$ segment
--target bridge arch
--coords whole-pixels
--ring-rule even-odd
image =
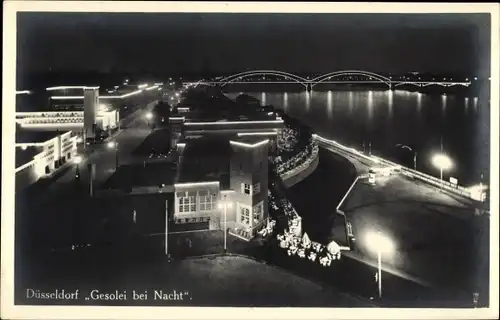
[[[381,75],[371,72],[367,71],[355,70],[345,70],[339,71],[332,72],[322,75],[310,80],[311,86],[312,87],[320,83],[329,79],[346,75],[361,75],[373,78],[385,84],[390,88],[392,88],[391,79]]]
[[[208,86],[212,86],[214,85],[207,82],[201,81],[197,81],[199,82],[194,82],[192,83],[195,87],[199,85]]]
[[[243,78],[259,75],[272,75],[282,77],[286,79],[290,79],[307,87],[309,82],[308,80],[297,75],[281,71],[273,70],[254,70],[243,72],[236,74],[223,78],[218,81],[220,83],[221,87],[226,85],[238,79]]]

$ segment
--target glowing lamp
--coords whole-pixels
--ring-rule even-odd
[[[366,243],[369,249],[377,253],[392,254],[394,251],[394,245],[392,241],[387,237],[383,235],[379,232],[371,232],[366,235]]]
[[[438,168],[441,170],[449,170],[453,165],[453,164],[450,158],[443,154],[436,154],[432,159],[433,164]]]

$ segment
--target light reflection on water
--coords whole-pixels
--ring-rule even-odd
[[[354,94],[351,90],[351,92],[349,92],[349,101],[348,99],[349,107],[349,115],[351,115],[353,111],[354,101],[353,102],[354,98]]]
[[[420,116],[422,111],[422,98],[423,94],[419,92],[417,96],[417,115]]]
[[[374,91],[335,91],[292,92],[247,93],[257,98],[265,97],[265,102],[283,109],[291,116],[299,119],[319,134],[339,141],[347,145],[361,145],[363,140],[371,140],[374,152],[389,158],[395,154],[394,146],[398,143],[410,145],[419,150],[419,169],[435,176],[436,171],[430,162],[433,152],[439,149],[441,133],[443,136],[446,151],[453,159],[456,164],[454,170],[445,175],[445,179],[454,176],[466,184],[476,183],[481,171],[487,171],[489,151],[481,150],[477,140],[490,140],[486,136],[477,137],[479,131],[475,129],[482,125],[480,121],[485,121],[484,116],[479,118],[484,103],[482,99],[472,97],[468,99],[449,96],[444,96],[398,90]],[[229,98],[235,98],[237,94],[228,93]],[[470,99],[473,104],[473,109],[469,110]],[[481,131],[482,135],[490,129]],[[412,159],[407,160],[409,166]],[[486,144],[481,143],[482,149]],[[479,158],[478,154],[484,155]]]
[[[328,118],[331,119],[333,118],[333,104],[332,95],[332,91],[328,91],[327,96],[327,104]]]
[[[369,91],[367,101],[367,111],[368,109],[367,115],[368,125],[371,126],[373,117],[373,96],[373,92],[371,91]]]
[[[441,94],[441,101],[442,111],[444,115],[446,112],[447,102],[448,98],[447,95],[443,94],[442,96]]]
[[[310,110],[310,106],[312,97],[312,92],[305,92],[305,102],[306,110],[308,111]]]
[[[393,116],[393,101],[394,91],[389,90],[388,93],[388,112],[389,120],[391,120]]]

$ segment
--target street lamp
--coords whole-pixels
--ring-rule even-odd
[[[382,298],[382,254],[392,254],[394,251],[394,245],[392,241],[388,238],[382,235],[380,231],[376,232],[372,232],[367,234],[366,238],[367,244],[370,250],[377,252],[378,262],[378,272],[376,277],[378,284],[378,288],[379,298]]]
[[[79,166],[82,161],[82,157],[80,156],[75,156],[73,160],[73,161],[76,165],[75,174],[75,178],[79,180],[80,174]]]
[[[108,142],[107,147],[109,149],[115,149],[115,170],[117,170],[119,165],[119,147],[118,142],[113,141],[109,141],[111,142]]]
[[[417,169],[417,152],[410,147],[406,145],[402,144],[398,144],[395,146],[404,149],[406,149],[414,153],[413,161],[414,167],[413,165],[415,172]]]
[[[153,114],[151,112],[147,112],[145,116],[145,118],[146,118],[148,122],[148,126],[151,126],[151,121],[153,118]]]
[[[435,155],[432,159],[432,161],[435,166],[440,169],[440,178],[442,183],[441,184],[441,189],[443,186],[443,170],[449,170],[452,166],[453,165],[451,159],[444,154],[441,154],[443,153]]]
[[[224,200],[221,200],[218,205],[219,210],[220,209],[223,209],[224,217],[224,252],[228,251],[227,250],[227,208],[232,208],[232,204],[231,202],[226,200],[226,195],[224,195]]]

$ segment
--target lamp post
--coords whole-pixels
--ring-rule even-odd
[[[224,200],[222,200],[219,202],[218,207],[219,209],[223,209],[224,218],[224,252],[227,252],[227,208],[232,208],[232,204],[231,202],[226,200],[226,195],[224,195]]]
[[[366,238],[367,244],[371,250],[377,252],[378,266],[378,271],[376,275],[378,286],[378,293],[380,300],[382,297],[382,253],[388,254],[392,254],[394,250],[394,246],[391,240],[383,235],[380,231],[377,232],[373,232],[368,234]]]
[[[73,161],[76,165],[75,172],[75,179],[79,179],[80,177],[80,171],[79,166],[82,161],[82,157],[77,155],[74,159]]]
[[[452,167],[452,163],[451,159],[441,152],[440,154],[435,155],[432,159],[433,164],[438,168],[439,168],[440,172],[441,188],[442,189],[444,184],[443,177],[443,170],[448,170]]]
[[[368,141],[368,154],[371,155],[371,141]],[[366,153],[366,144],[364,139],[362,145],[363,151],[363,153]]]
[[[412,152],[413,152],[414,157],[413,158],[413,168],[416,172],[417,168],[417,152],[410,147],[406,145],[402,144],[398,144],[395,146],[404,149],[406,149]]]
[[[115,149],[115,170],[117,170],[119,165],[119,147],[118,142],[113,141],[109,141],[107,145],[108,149]]]
[[[145,116],[148,122],[148,126],[152,127],[151,125],[151,121],[153,118],[153,114],[151,112],[147,112]]]

